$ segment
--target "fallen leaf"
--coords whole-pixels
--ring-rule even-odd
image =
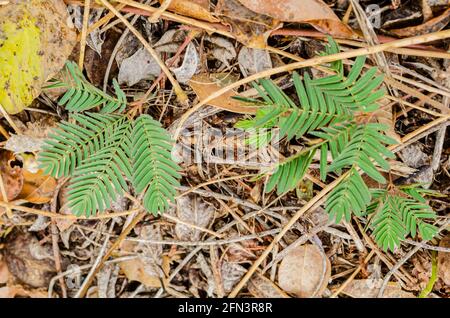
[[[38,298],[47,298],[47,292],[44,290],[35,289],[29,290],[25,289],[23,286],[17,285],[12,285],[14,286],[9,286],[1,287],[0,290],[0,298],[14,298],[17,296],[21,297]]]
[[[15,160],[16,160],[12,152],[4,150],[0,150],[0,171],[2,178],[3,183],[8,201],[10,201],[14,199],[18,196],[22,189],[24,181],[23,179],[22,168],[16,164]],[[1,191],[0,196],[1,200],[4,200]]]
[[[196,49],[194,44],[189,43],[181,66],[172,70],[176,77],[176,78],[180,83],[185,84],[191,79],[196,72],[198,67],[199,61],[199,57]]]
[[[34,222],[28,229],[29,232],[37,232],[45,230],[50,224],[50,221],[48,217],[42,215],[38,215]]]
[[[10,274],[6,263],[3,259],[3,257],[4,256],[0,255],[0,284],[5,284],[8,282],[10,278]]]
[[[100,53],[89,47],[86,48],[84,63],[85,70],[88,78],[90,82],[96,86],[102,86],[103,84],[105,75],[114,49],[121,35],[121,34],[114,29],[109,29],[111,30],[106,31],[104,43],[101,45],[101,49]],[[110,74],[113,74],[117,72],[117,63],[112,63],[111,67]]]
[[[291,250],[283,259],[278,270],[278,278],[279,286],[285,291],[296,295],[301,298],[317,297],[321,295],[325,289],[331,276],[331,265],[328,259],[318,246],[314,245],[303,245]]]
[[[22,171],[24,179],[24,183],[21,191],[17,198],[19,199],[23,199],[31,203],[37,204],[41,204],[49,202],[52,198],[57,185],[57,181],[52,177],[48,175],[43,174],[42,169],[35,173],[30,172],[24,169]]]
[[[141,48],[135,53],[131,56],[123,60],[121,64],[119,70],[118,79],[119,85],[124,83],[130,87],[136,84],[140,81],[146,79],[150,79],[159,75],[161,71],[161,69],[156,61],[145,48]]]
[[[23,283],[33,287],[46,287],[55,273],[53,255],[49,247],[40,245],[39,241],[31,234],[26,232],[24,233],[17,231],[8,236],[8,240],[5,246],[4,256],[10,273],[18,280]]]
[[[177,199],[177,215],[180,220],[205,228],[207,227],[213,218],[215,209],[214,207],[203,202],[198,196],[192,195],[187,195],[181,197]],[[200,239],[201,232],[191,227],[178,223],[177,223],[175,227],[175,232],[179,240],[195,241]]]
[[[222,278],[223,286],[225,293],[230,293],[233,288],[240,280],[247,271],[247,269],[240,265],[236,263],[233,263],[225,261],[222,263],[221,270],[221,274]]]
[[[169,53],[176,53],[186,37],[186,31],[178,29],[170,29],[164,33],[160,39],[153,45],[155,51],[162,53],[162,52]]]
[[[211,43],[212,45],[211,53],[216,59],[223,63],[228,67],[230,66],[230,61],[235,58],[237,54],[234,46],[232,42],[222,37],[218,36],[205,36],[204,40]]]
[[[286,0],[282,1],[276,0],[237,0],[242,4],[249,9],[255,12],[269,16],[277,20],[285,22],[308,23],[320,31],[335,36],[344,37],[352,37],[356,35],[353,32],[348,26],[341,22],[334,12],[321,0]]]
[[[239,51],[238,59],[239,67],[242,73],[246,77],[255,74],[262,71],[267,70],[272,68],[272,63],[269,52],[265,50],[261,49],[255,49],[244,47]]]
[[[237,40],[246,46],[252,48],[266,48],[266,43],[271,31],[280,26],[279,21],[272,18],[270,16],[258,14],[244,6],[237,0],[219,0],[216,6],[215,13],[220,18],[222,23],[231,27],[232,32],[236,37]]]
[[[11,151],[16,154],[18,153],[31,152],[35,152],[40,151],[42,146],[44,142],[44,138],[39,138],[23,134],[19,135],[15,135],[13,134],[6,142],[4,149]]]
[[[252,277],[247,284],[247,287],[250,293],[256,298],[290,298],[284,291],[279,288],[276,284],[266,277],[258,273],[252,276]]]
[[[102,46],[104,42],[104,33],[102,33],[100,28],[93,29],[93,31],[89,33],[86,40],[86,44],[93,50],[98,54],[101,55],[102,50]],[[78,31],[81,33],[83,26],[83,13],[80,6],[73,5],[69,5],[68,10],[73,18],[73,22]],[[90,26],[99,20],[104,12],[104,8],[98,9],[90,9],[89,15],[88,26]]]
[[[442,252],[438,252],[437,263],[438,261],[438,275],[447,286],[450,286],[450,253]],[[448,233],[441,241],[439,245],[440,247],[449,248],[450,248],[450,236]]]
[[[168,11],[172,11],[182,15],[214,23],[220,21],[210,12],[209,7],[210,7],[209,0],[173,0],[167,9]],[[161,3],[166,0],[159,0],[160,4]]]
[[[8,113],[15,114],[21,111],[33,101],[40,93],[42,84],[63,67],[76,42],[75,30],[68,24],[69,18],[66,7],[62,0],[33,0],[29,1],[11,0],[8,5],[0,6],[0,65],[0,103]]]
[[[231,97],[238,95],[234,91],[229,91],[214,99],[207,103],[209,105],[225,110],[232,112],[244,114],[254,114],[258,108],[254,106],[248,106],[243,103]],[[188,83],[194,91],[200,100],[202,100],[208,97],[215,92],[221,89],[220,81],[216,81],[208,74],[203,73],[193,76],[189,83]]]
[[[376,298],[380,289],[382,285],[383,281],[382,279],[360,279],[351,281],[342,292],[344,294],[354,298]],[[401,286],[396,282],[390,282],[386,287],[383,294],[383,298],[416,298],[414,294],[406,291],[402,290]]]
[[[409,37],[421,35],[436,32],[441,30],[445,28],[450,21],[450,8],[449,8],[439,16],[429,20],[421,25],[409,27],[398,29],[389,30],[388,32],[398,37]]]
[[[408,166],[414,168],[419,168],[425,165],[429,165],[431,160],[430,156],[423,152],[423,146],[420,142],[416,142],[407,146],[400,151],[399,155],[403,162]]]
[[[162,259],[162,246],[158,245],[126,241],[121,244],[120,250],[125,253],[138,253],[140,257],[133,259],[124,261],[119,264],[120,268],[128,279],[131,281],[137,281],[143,284],[147,287],[161,287],[161,279],[164,278],[160,268],[163,264]],[[162,240],[162,237],[159,228],[152,226],[144,226],[140,229],[139,238],[144,239]]]

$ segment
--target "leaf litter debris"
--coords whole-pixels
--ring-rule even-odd
[[[173,0],[155,22],[148,20],[165,1],[117,1],[117,9],[124,14],[136,14],[135,27],[150,44],[188,94],[189,104],[178,103],[172,88],[159,64],[137,38],[99,1],[93,2],[88,19],[86,42],[79,41],[87,26],[83,24],[84,0],[52,0],[47,7],[39,0],[24,4],[14,1],[0,5],[0,62],[13,68],[0,68],[1,143],[0,158],[0,297],[71,297],[82,291],[81,281],[90,280],[86,297],[225,297],[237,291],[239,296],[266,297],[375,297],[384,289],[384,297],[415,298],[428,284],[430,297],[448,297],[450,291],[448,272],[448,233],[444,231],[416,252],[415,258],[401,259],[421,241],[406,241],[392,253],[369,254],[374,247],[365,222],[356,217],[344,226],[326,222],[327,216],[320,207],[300,218],[276,245],[267,268],[257,270],[252,267],[295,213],[318,194],[324,185],[319,179],[317,163],[312,165],[307,179],[294,190],[279,197],[265,192],[266,180],[255,176],[262,170],[241,164],[238,157],[233,163],[216,161],[183,163],[182,189],[166,216],[145,215],[136,225],[133,217],[140,209],[140,197],[131,192],[119,197],[105,216],[90,220],[74,218],[67,204],[67,181],[44,175],[36,163],[43,141],[58,122],[68,121],[67,112],[57,103],[61,92],[47,90],[48,80],[60,77],[65,60],[78,61],[81,43],[97,55],[86,54],[85,72],[98,88],[109,93],[114,91],[112,79],[117,79],[128,99],[127,114],[145,113],[160,121],[164,127],[172,127],[188,108],[242,79],[288,65],[295,60],[315,58],[324,49],[327,34],[335,37],[346,53],[365,44],[362,30],[348,1],[296,0],[281,1],[243,0]],[[398,92],[386,100],[374,119],[389,125],[389,135],[401,143],[396,168],[389,175],[394,184],[418,179],[438,194],[429,201],[440,220],[448,217],[449,157],[445,115],[432,116],[449,106],[448,60],[434,57],[437,52],[443,56],[449,51],[448,41],[442,40],[402,50],[386,52],[386,62],[393,76],[389,83]],[[374,25],[377,41],[384,42],[449,29],[449,10],[447,1],[423,1],[421,5],[401,1],[395,9],[388,0],[380,6],[380,24]],[[237,121],[257,112],[259,108],[244,101],[258,95],[254,86],[244,85],[212,99],[196,113],[198,123],[222,132],[233,128]],[[195,159],[212,149],[211,158],[217,157],[221,148],[199,149],[199,136],[193,133],[183,137],[183,147],[191,147]],[[288,76],[277,74],[272,78],[290,94],[296,88]],[[300,146],[283,142],[270,155],[287,156]],[[437,281],[430,285],[433,256],[429,249],[436,249]],[[383,281],[392,265],[403,261],[392,282]],[[103,261],[105,241],[119,243]],[[31,34],[35,36],[28,54],[22,39]],[[321,77],[321,70],[302,69],[301,77],[310,71]],[[369,57],[365,66],[376,66],[377,61]],[[318,214],[323,222],[315,222],[310,214]],[[366,1],[360,5],[365,9],[376,1]],[[88,276],[94,266],[100,266],[94,276]],[[63,271],[64,280],[52,279]],[[352,60],[343,60],[346,70]],[[74,274],[69,272],[74,268],[82,268]],[[11,51],[10,47],[17,44],[18,49]],[[421,171],[426,177],[416,178]],[[37,30],[30,21],[37,21]]]

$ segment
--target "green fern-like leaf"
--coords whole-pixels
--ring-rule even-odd
[[[347,145],[345,145],[338,156],[334,160],[329,167],[329,171],[337,171],[344,168],[356,165],[359,167],[373,179],[381,183],[386,183],[385,179],[377,169],[372,160],[379,164],[382,169],[389,170],[390,167],[388,162],[383,157],[383,155],[389,158],[395,158],[395,155],[384,146],[384,144],[395,144],[396,141],[384,135],[382,132],[388,128],[384,125],[372,123],[369,123],[364,125],[359,125],[352,134],[351,139]]]
[[[266,186],[266,192],[272,191],[276,185],[277,189],[277,194],[281,194],[292,190],[296,188],[298,184],[302,179],[311,163],[315,153],[315,149],[302,154],[290,157],[284,162],[278,165],[276,170],[274,174],[270,176],[268,182]]]
[[[105,113],[120,112],[124,110],[126,106],[126,97],[115,79],[113,82],[114,89],[117,97],[114,98],[103,92],[87,81],[75,62],[66,62],[66,68],[72,80],[72,83],[67,83],[57,82],[47,88],[60,87],[68,87],[67,91],[59,101],[59,104],[65,107],[69,112],[81,112],[89,110],[102,105],[100,112]]]
[[[261,80],[260,83],[265,91],[260,91],[260,95],[263,99],[266,107],[258,112],[255,117],[254,121],[247,123],[247,126],[252,125],[252,128],[272,128],[276,126],[280,128],[280,138],[285,136],[289,140],[295,137],[299,138],[306,133],[333,123],[344,121],[350,119],[351,115],[350,111],[344,108],[338,107],[330,100],[325,99],[322,93],[316,90],[312,86],[312,79],[306,74],[303,82],[297,73],[294,73],[293,80],[300,103],[300,108],[277,86],[271,80]]]
[[[377,101],[385,95],[384,90],[378,88],[383,81],[383,75],[376,75],[377,71],[376,67],[371,68],[361,76],[366,59],[365,55],[356,58],[355,62],[347,77],[340,73],[319,79],[315,79],[312,83],[315,90],[320,92],[331,102],[340,108],[346,108],[355,111],[374,111],[379,108]]]
[[[143,206],[150,212],[154,214],[162,213],[168,209],[169,205],[168,201],[173,201],[176,193],[176,188],[179,184],[180,174],[178,165],[173,162],[171,158],[172,142],[169,135],[161,126],[161,124],[153,119],[148,115],[142,115],[135,120],[132,136],[133,179],[133,183],[136,193],[142,193],[145,191],[143,198]]]
[[[378,190],[379,197],[375,201],[373,205],[377,208],[374,210],[375,216],[372,225],[374,229],[374,236],[377,243],[385,249],[389,248],[393,250],[399,245],[401,240],[407,235],[414,237],[419,233],[423,239],[428,240],[432,238],[437,232],[437,228],[433,225],[426,222],[426,220],[436,219],[436,215],[429,205],[413,198],[409,198],[398,195],[393,195],[384,190]]]
[[[388,248],[392,251],[399,245],[402,239],[404,239],[407,233],[402,219],[400,206],[397,197],[385,196],[384,198],[380,199],[377,211],[372,224],[374,228],[373,234],[378,245],[382,247],[386,252]]]
[[[326,210],[329,214],[331,219],[335,219],[338,224],[344,216],[347,221],[350,221],[352,214],[357,215],[361,215],[369,204],[371,200],[371,195],[370,191],[359,174],[353,167],[349,172],[349,173],[331,192],[327,198],[326,203]]]
[[[328,157],[328,152],[330,151],[333,160],[337,158],[345,148],[348,144],[354,133],[356,129],[356,124],[348,122],[338,124],[329,126],[330,127],[323,127],[321,131],[317,131],[311,132],[311,135],[321,138],[325,141],[321,146],[320,169],[321,180],[325,181],[328,171],[327,165]]]
[[[96,214],[96,211],[103,211],[111,207],[111,204],[117,199],[117,195],[123,195],[124,191],[129,190],[124,176],[131,180],[132,174],[132,168],[130,163],[131,151],[131,122],[124,116],[113,128],[109,134],[105,135],[104,146],[96,151],[90,153],[88,157],[84,159],[74,172],[74,177],[71,179],[68,194],[68,198],[69,206],[76,215],[84,214],[88,216]]]
[[[117,127],[122,125],[128,119],[124,116],[109,114],[99,114],[89,113],[85,115],[81,114],[73,114],[72,117],[77,123],[61,122],[58,128],[53,131],[45,142],[39,155],[40,166],[45,173],[57,178],[71,176],[76,168],[91,154],[95,153],[107,146],[111,135],[116,131]]]

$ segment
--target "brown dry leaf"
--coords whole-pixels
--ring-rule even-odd
[[[438,265],[438,275],[446,285],[450,286],[450,253],[440,252],[438,252],[438,259],[437,257]],[[441,247],[450,248],[450,234],[447,234],[441,241],[439,245]]]
[[[64,65],[76,42],[76,33],[69,19],[66,6],[63,0],[33,0],[29,1],[15,0],[10,0],[8,5],[0,6],[0,58],[2,65],[0,69],[0,102],[8,113],[15,114],[21,111],[33,101],[40,93],[43,83],[59,71]]]
[[[231,97],[238,95],[234,92],[230,91],[214,99],[207,104],[224,110],[232,112],[244,114],[254,114],[258,108],[254,106],[246,106],[244,103]],[[197,95],[200,100],[203,100],[209,96],[222,88],[220,85],[220,81],[215,81],[213,75],[203,74],[194,75],[188,83]]]
[[[147,287],[161,287],[161,281],[164,277],[164,273],[168,273],[168,262],[163,262],[162,253],[162,246],[160,245],[149,244],[126,241],[120,245],[120,250],[126,254],[133,253],[139,253],[139,258],[124,261],[119,264],[121,269],[129,281],[137,281],[143,284]],[[152,226],[144,226],[140,228],[139,239],[145,239],[162,240],[162,237],[159,228]],[[163,273],[161,273],[161,267],[167,267],[163,269]]]
[[[258,273],[252,277],[249,281],[247,285],[249,291],[254,297],[259,298],[290,298],[284,291],[279,288],[276,284],[266,277]]]
[[[4,256],[0,255],[0,284],[4,284],[8,282],[10,277],[10,274],[6,263],[3,259],[3,257]]]
[[[54,262],[51,250],[52,249],[45,246],[40,245],[38,240],[31,234],[27,232],[23,233],[17,231],[8,236],[8,241],[5,246],[4,257],[8,267],[9,272],[18,280],[23,283],[33,287],[46,287],[55,273]]]
[[[41,204],[49,202],[53,196],[54,191],[57,185],[57,181],[52,177],[48,175],[44,175],[42,170],[38,170],[35,174],[27,170],[23,169],[24,184],[23,185],[22,190],[18,196],[19,199],[23,199],[29,202],[36,204]]]
[[[177,199],[177,214],[178,218],[185,222],[188,222],[203,228],[207,228],[207,227],[213,218],[215,209],[214,207],[203,202],[198,196],[192,195],[187,195],[181,197]],[[178,238],[181,240],[195,241],[200,239],[201,232],[191,227],[178,223],[177,223],[175,227],[175,232]]]
[[[0,170],[8,201],[10,201],[14,199],[18,196],[22,189],[24,181],[23,179],[22,168],[15,163],[16,159],[12,152],[4,150],[0,150]],[[0,199],[4,200],[1,191],[0,193]]]
[[[348,26],[341,22],[334,12],[321,0],[286,0],[282,1],[278,0],[237,0],[242,4],[249,9],[255,12],[269,16],[280,21],[286,22],[307,23],[311,25],[320,31],[338,37],[354,37],[355,34]]]
[[[317,297],[321,295],[325,289],[331,276],[331,265],[328,259],[318,246],[314,245],[303,245],[292,250],[283,258],[278,271],[278,279],[279,285],[285,292],[292,293],[302,298]]]
[[[244,275],[247,271],[248,270],[244,267],[236,263],[233,263],[225,261],[224,263],[223,261],[221,268],[221,272],[222,282],[225,293],[230,293],[233,288],[240,280]]]
[[[383,281],[382,279],[362,279],[358,280],[354,280],[348,284],[348,285],[342,292],[342,293],[354,298],[376,298]],[[383,298],[416,298],[414,294],[406,291],[402,290],[401,286],[396,282],[389,282],[383,294]]]
[[[244,6],[237,0],[219,0],[216,7],[215,12],[223,24],[231,26],[232,33],[235,35],[237,40],[246,46],[252,48],[266,48],[266,43],[271,31],[275,29],[280,25],[279,21],[272,18],[270,16],[258,14]]]
[[[0,298],[14,298],[17,296],[21,297],[38,298],[47,298],[47,292],[44,290],[35,289],[29,290],[25,289],[23,286],[17,285],[12,285],[14,286],[9,286],[1,287],[0,290]]]
[[[201,20],[216,23],[220,21],[217,18],[213,16],[209,9],[210,7],[209,0],[173,0],[170,4],[167,10],[175,12],[182,15],[194,18]],[[160,3],[162,3],[166,0],[159,0]]]
[[[450,7],[446,11],[439,16],[429,20],[421,25],[416,26],[390,30],[388,32],[396,36],[401,37],[409,37],[421,35],[436,32],[441,30],[446,27],[446,26],[450,21]]]
[[[389,99],[385,98],[383,98],[379,103],[380,107],[378,110],[373,113],[373,118],[377,121],[382,124],[386,124],[389,127],[386,133],[388,136],[400,142],[400,136],[396,133],[395,128],[395,120],[392,111],[392,107],[386,107],[391,103]]]
[[[70,215],[73,213],[72,212],[68,206],[67,198],[68,196],[69,186],[69,182],[66,182],[62,188],[60,190],[58,194],[58,199],[60,207],[59,213],[66,215]],[[65,231],[71,227],[76,221],[75,219],[68,219],[57,218],[55,221],[58,228],[61,233]]]

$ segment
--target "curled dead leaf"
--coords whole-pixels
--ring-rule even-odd
[[[234,91],[229,91],[214,99],[207,104],[224,110],[232,112],[244,114],[254,114],[258,108],[254,106],[248,106],[243,103],[231,97],[238,95]],[[201,101],[222,88],[219,81],[214,80],[213,76],[204,73],[202,74],[194,75],[189,82],[189,84]]]
[[[170,4],[167,10],[175,12],[180,14],[186,16],[209,22],[215,23],[220,21],[210,12],[210,7],[209,0],[173,0]],[[164,0],[159,0],[160,4],[164,2]]]
[[[286,0],[282,1],[276,0],[237,0],[247,8],[255,12],[269,16],[280,21],[287,22],[308,23],[320,31],[334,36],[345,37],[352,37],[356,35],[353,32],[348,26],[341,22],[334,12],[321,0]]]
[[[235,35],[237,40],[246,46],[252,48],[266,48],[266,43],[271,31],[280,26],[280,22],[266,15],[258,14],[244,6],[237,0],[219,0],[216,6],[215,12],[223,24],[231,26],[232,33]]]
[[[296,295],[301,298],[317,297],[321,295],[325,289],[331,276],[331,265],[328,259],[318,246],[314,245],[303,245],[291,250],[283,259],[278,270],[278,278],[279,286],[285,291]]]
[[[23,199],[31,203],[37,204],[41,204],[49,202],[52,198],[57,185],[57,181],[52,177],[44,174],[42,170],[38,170],[35,174],[29,171],[24,169],[23,171],[24,183],[21,191],[18,197],[19,199]]]
[[[450,8],[449,8],[439,16],[429,20],[421,25],[409,27],[398,29],[389,30],[388,32],[396,36],[401,37],[409,37],[421,35],[436,32],[441,30],[445,28],[450,21]]]

